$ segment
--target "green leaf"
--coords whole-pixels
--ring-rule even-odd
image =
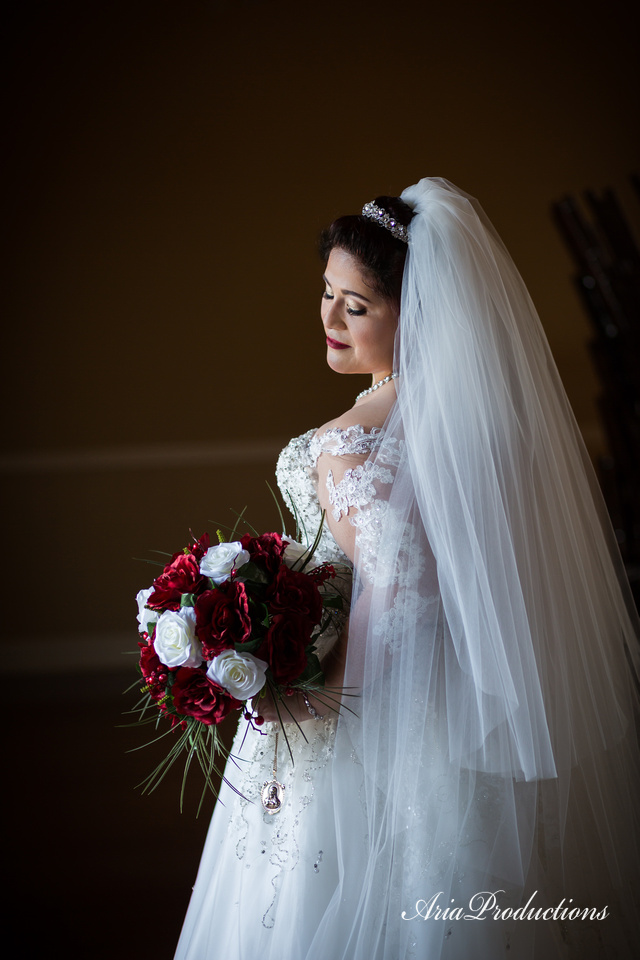
[[[309,564],[315,552],[320,541],[325,520],[326,511],[324,509],[321,514],[321,520],[313,543],[309,549],[308,556],[301,568],[304,572],[305,567]]]
[[[238,581],[246,583],[253,583],[257,585],[264,585],[270,583],[270,578],[267,573],[252,561],[249,561],[240,568],[235,578]]]
[[[251,614],[254,621],[258,621],[262,627],[267,628],[269,627],[270,619],[269,611],[267,606],[265,603],[252,601],[250,603]]]
[[[276,494],[271,486],[268,481],[265,481],[275,503],[279,516],[281,524],[281,530],[284,534],[286,527],[285,522],[278,498]]]
[[[236,521],[232,530],[230,537],[230,542],[234,542],[236,539],[236,533],[240,524],[243,520],[247,507],[245,506],[242,511],[238,512],[233,510],[232,511],[236,516]]]
[[[236,652],[247,653],[254,653],[262,643],[264,638],[262,636],[258,636],[244,642],[235,643],[235,648]]]
[[[313,683],[318,686],[324,686],[324,677],[318,656],[313,649],[307,648],[307,665],[304,671],[300,677],[296,682],[296,686]]]
[[[182,607],[194,607],[196,598],[194,594],[181,594],[180,605]]]
[[[336,595],[323,596],[323,607],[333,609],[342,610],[344,604],[342,596]]]

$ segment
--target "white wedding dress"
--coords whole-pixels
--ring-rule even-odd
[[[640,760],[637,738],[640,625],[607,511],[533,304],[515,266],[477,202],[444,180],[425,178],[401,195],[412,211],[393,366],[397,398],[383,427],[313,430],[290,442],[278,461],[278,482],[312,541],[326,511],[316,558],[353,571],[353,586],[344,685],[358,691],[353,713],[286,726],[294,762],[280,733],[277,772],[285,787],[284,806],[272,817],[260,805],[260,790],[272,774],[276,728],[247,731],[241,721],[226,775],[239,793],[222,786],[175,960],[587,960],[635,957],[639,940]],[[474,906],[495,896],[499,911],[474,918]],[[517,915],[531,904],[532,918]]]
[[[363,887],[379,882],[377,876],[367,875],[367,847],[372,820],[367,818],[367,792],[359,750],[353,747],[346,722],[336,743],[336,726],[344,720],[320,719],[286,724],[293,762],[282,733],[278,739],[277,779],[285,785],[284,804],[275,816],[265,812],[260,801],[261,787],[272,777],[276,724],[265,724],[261,732],[240,721],[225,775],[238,793],[223,782],[174,960],[321,960],[345,957],[488,960],[531,957],[608,957],[597,922],[568,925],[547,920],[537,923],[533,947],[533,923],[457,922],[419,917],[409,924],[400,919],[403,909],[413,918],[418,899],[436,897],[435,907],[467,903],[478,889],[475,878],[492,874],[487,865],[505,841],[505,796],[511,791],[510,780],[481,773],[451,774],[446,748],[447,738],[434,712],[422,738],[416,740],[414,764],[417,790],[411,821],[421,834],[395,838],[408,888],[393,887],[379,908],[380,928],[367,945],[371,924],[359,930],[352,921],[359,912]],[[397,450],[377,461],[385,431],[354,426],[342,430],[334,427],[319,437],[313,429],[291,441],[278,458],[277,479],[282,495],[291,502],[310,543],[322,521],[318,492],[318,460],[325,454],[325,502],[329,508],[315,556],[317,562],[328,561],[349,574],[352,564],[332,535],[330,525],[343,518],[359,530],[361,576],[385,554],[380,541],[381,518],[386,515]],[[444,642],[440,597],[427,589],[412,597],[406,572],[393,608],[380,618],[378,632],[388,656],[395,657],[403,605],[418,605],[426,642],[430,628],[437,646]],[[509,890],[503,868],[494,871],[491,889],[506,889],[506,902],[516,907],[522,890]],[[424,585],[424,558],[416,554],[408,563]],[[376,860],[384,884],[386,862],[384,849]],[[615,909],[605,882],[601,903]],[[524,897],[545,886],[539,875]],[[502,863],[516,862],[506,848]],[[325,636],[322,654],[334,638]],[[414,735],[406,733],[410,752]]]
[[[281,732],[278,739],[277,778],[286,787],[281,812],[271,816],[260,804],[261,787],[272,777],[276,724],[265,724],[261,732],[240,721],[225,775],[238,792],[223,782],[174,960],[330,960],[334,958],[480,960],[535,958],[607,958],[612,955],[601,939],[603,923],[576,921],[571,927],[553,920],[517,923],[457,921],[431,915],[406,923],[401,911],[414,918],[418,902],[435,898],[434,907],[465,904],[480,890],[503,890],[506,904],[513,908],[533,894],[558,904],[566,889],[558,871],[532,873],[528,882],[509,886],[508,874],[518,863],[515,827],[505,816],[515,797],[516,810],[530,810],[530,786],[488,773],[453,770],[447,753],[448,733],[438,721],[438,671],[434,672],[427,726],[420,732],[406,726],[405,743],[394,748],[405,752],[415,777],[403,787],[409,817],[401,835],[395,832],[395,866],[383,844],[372,868],[366,861],[376,818],[375,795],[363,774],[360,741],[355,749],[349,731],[359,719],[311,719],[286,725],[293,761]],[[358,529],[360,583],[367,581],[367,568],[386,562],[380,536],[399,455],[397,443],[385,450],[385,430],[354,427],[331,429],[319,437],[313,429],[290,442],[280,455],[276,475],[282,495],[291,502],[310,543],[321,523],[318,472],[328,512],[315,557],[350,573],[352,565],[330,531],[340,519]],[[398,658],[402,616],[407,604],[417,608],[425,644],[444,649],[446,642],[441,599],[429,577],[429,560],[422,549],[412,552],[409,527],[405,527],[389,578],[397,582],[395,605],[378,619],[377,631],[385,657]],[[618,912],[606,879],[600,893],[584,894],[584,903]],[[378,890],[379,915],[361,923],[362,890]],[[577,880],[572,878],[569,893],[581,903]],[[423,678],[415,677],[415,695],[424,696]],[[627,956],[623,943],[615,955]],[[590,854],[587,838],[580,848]],[[615,933],[614,921],[604,932]],[[554,876],[561,886],[554,893]]]
[[[279,734],[277,777],[285,785],[284,804],[275,816],[263,811],[259,796],[264,782],[272,777],[276,724],[265,724],[261,734],[240,721],[225,775],[239,793],[223,783],[211,823],[193,893],[177,949],[175,960],[304,960],[322,918],[338,885],[339,870],[332,792],[336,719],[308,719],[300,727],[288,722],[287,735],[293,756],[293,764],[284,737]],[[277,481],[284,499],[293,503],[305,537],[311,544],[322,520],[317,493],[317,462],[323,451],[357,465],[333,488],[331,500],[338,512],[357,505],[361,512],[376,499],[371,473],[358,467],[378,444],[382,431],[365,432],[360,426],[344,430],[334,429],[317,438],[313,429],[291,441],[278,458]],[[324,523],[313,561],[330,562],[348,574],[352,565]],[[355,803],[359,786],[359,765],[355,755],[339,773],[343,781],[353,778]],[[335,637],[321,638],[320,657]]]

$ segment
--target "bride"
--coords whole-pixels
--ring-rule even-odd
[[[632,957],[637,940],[638,804],[637,692],[639,624],[606,510],[534,307],[509,256],[476,201],[443,179],[424,179],[397,198],[379,197],[358,215],[339,218],[323,233],[324,290],[321,310],[330,367],[338,373],[371,373],[372,383],[346,413],[291,441],[277,463],[279,489],[293,504],[311,540],[326,514],[316,557],[353,576],[350,618],[339,636],[322,638],[327,686],[355,689],[359,695],[333,710],[325,697],[292,697],[288,705],[297,722],[286,725],[294,763],[279,732],[275,707],[260,707],[266,722],[260,731],[239,726],[227,775],[240,794],[222,785],[175,960],[365,960]],[[276,773],[284,788],[282,804],[261,805],[261,788]]]

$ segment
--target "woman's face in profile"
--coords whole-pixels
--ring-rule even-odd
[[[343,249],[335,247],[330,253],[324,276],[325,286],[321,307],[321,315],[327,340],[327,363],[337,373],[371,374],[376,381],[392,372],[395,334],[398,320],[397,310],[392,302],[376,294],[369,284],[358,260]]]

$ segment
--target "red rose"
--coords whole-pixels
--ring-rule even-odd
[[[230,580],[219,585],[217,589],[206,591],[198,598],[195,605],[196,617],[196,632],[203,647],[203,655],[205,659],[210,660],[221,652],[247,640],[251,633],[251,625],[246,588],[243,583]]]
[[[230,696],[222,687],[210,680],[202,669],[186,667],[182,667],[177,671],[173,685],[171,689],[174,707],[179,714],[191,716],[208,725],[220,723],[229,712],[242,706],[241,702]]]
[[[242,547],[249,552],[252,561],[261,564],[267,572],[273,574],[279,569],[285,549],[285,545],[278,533],[265,533],[255,538],[247,534],[241,538]]]
[[[322,616],[322,600],[316,584],[311,577],[302,572],[292,570],[283,564],[280,568],[273,583],[269,589],[267,596],[267,601],[270,608],[274,613],[292,611],[303,616],[313,625],[320,623]]]
[[[165,568],[163,572],[153,583],[154,590],[147,602],[147,606],[157,610],[178,610],[180,606],[180,599],[182,594],[197,593],[202,591],[207,584],[207,579],[200,574],[199,562],[194,555],[179,553],[174,558]]]
[[[152,642],[150,641],[148,645],[140,642],[141,652],[139,661],[141,672],[147,683],[147,687],[152,698],[156,700],[161,699],[165,693],[165,687],[167,675],[167,667],[161,662],[156,653]],[[161,676],[164,678],[162,681],[158,678]]]
[[[316,584],[322,584],[329,579],[335,578],[336,574],[334,566],[328,563],[324,563],[319,566],[309,571],[308,575]]]
[[[258,657],[268,662],[274,679],[277,683],[289,683],[295,681],[305,670],[307,663],[305,648],[310,641],[311,627],[307,619],[297,614],[277,614],[268,630],[264,640],[257,652]]]
[[[194,540],[189,547],[190,552],[194,557],[200,563],[210,547],[210,536],[208,533],[204,533],[199,540]]]

